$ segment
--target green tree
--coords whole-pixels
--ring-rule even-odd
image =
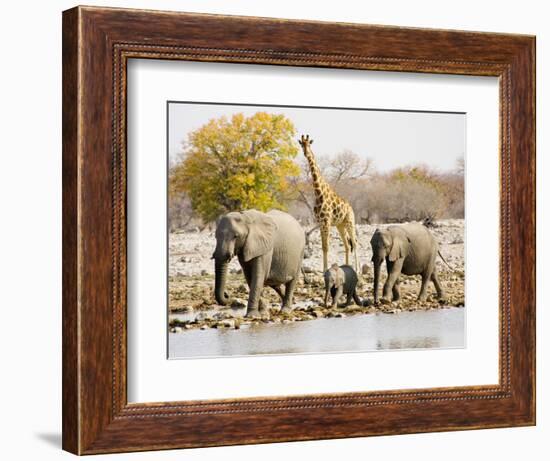
[[[299,151],[294,140],[295,130],[293,123],[282,115],[259,112],[247,118],[242,113],[236,114],[229,118],[225,116],[211,120],[203,126],[190,134],[183,153],[183,161],[171,167],[169,190],[171,198],[182,192],[186,193],[190,199],[193,210],[207,222],[214,220],[219,215],[229,211],[254,208],[264,211],[271,208],[285,209],[286,201],[289,191],[289,180],[299,174],[299,166],[293,161]]]

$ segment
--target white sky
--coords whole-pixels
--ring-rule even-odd
[[[465,114],[445,113],[398,112],[392,111],[277,107],[269,106],[247,106],[187,103],[176,103],[170,102],[169,107],[168,147],[171,160],[182,151],[182,142],[187,139],[188,134],[204,125],[209,119],[241,112],[248,116],[260,111],[284,115],[293,121],[297,131],[297,138],[302,134],[308,134],[314,139],[313,150],[316,155],[335,154],[347,149],[372,159],[377,170],[382,172],[406,165],[422,163],[441,171],[455,169],[457,158],[465,155]]]

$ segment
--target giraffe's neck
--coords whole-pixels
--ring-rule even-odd
[[[311,173],[316,199],[319,199],[321,195],[322,185],[326,183],[321,174],[318,166],[315,160],[312,152],[310,148],[304,149],[304,153],[309,165]]]

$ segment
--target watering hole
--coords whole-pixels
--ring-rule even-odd
[[[240,329],[222,329],[190,330],[177,333],[169,333],[168,344],[168,359],[281,354],[355,352],[413,349],[456,348],[465,347],[465,308],[444,308],[424,311],[402,312],[394,314],[377,313],[373,314],[361,314],[340,318],[324,318],[308,321],[271,324],[273,323],[243,325]],[[189,320],[194,314],[172,314],[170,318],[177,318],[182,321]]]

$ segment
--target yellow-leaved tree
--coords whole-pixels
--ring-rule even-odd
[[[188,141],[184,144],[183,160],[171,168],[169,190],[171,198],[180,196],[183,191],[190,199],[193,210],[206,222],[212,221],[225,212],[254,208],[263,211],[273,208],[285,209],[286,201],[290,195],[289,180],[299,175],[299,166],[293,161],[299,151],[294,140],[295,130],[293,123],[283,115],[258,112],[248,117],[241,113],[235,114],[229,118],[224,116],[211,120],[200,128],[189,134]]]

